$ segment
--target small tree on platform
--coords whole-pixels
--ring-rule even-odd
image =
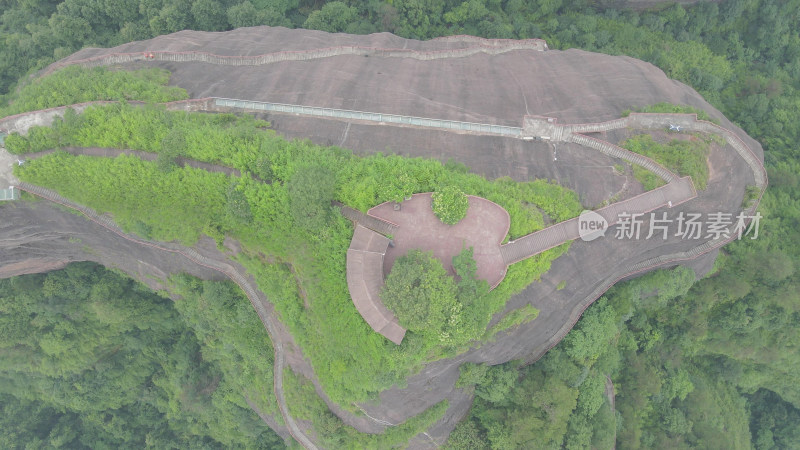
[[[447,272],[440,261],[429,252],[424,252],[415,249],[395,261],[381,294],[381,299],[385,305],[394,312],[401,324],[410,330],[422,334],[437,334],[446,321],[446,314],[456,301],[456,283]]]
[[[401,325],[416,333],[440,344],[448,346],[457,346],[479,338],[483,333],[491,317],[485,297],[489,290],[488,282],[475,278],[477,266],[473,258],[473,249],[469,247],[462,250],[453,260],[454,268],[459,278],[458,282],[447,272],[442,263],[429,252],[414,249],[396,260],[380,295],[383,304],[394,312]]]
[[[454,225],[463,219],[467,212],[469,205],[468,196],[455,186],[448,186],[436,191],[432,195],[432,208],[435,215],[444,223],[448,225]]]

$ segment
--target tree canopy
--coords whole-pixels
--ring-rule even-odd
[[[251,305],[229,284],[183,279],[193,287],[182,290],[183,298],[177,304],[153,293],[136,282],[94,264],[74,263],[59,271],[0,280],[0,348],[4,355],[0,362],[0,447],[9,448],[28,446],[68,448],[127,448],[152,446],[162,448],[283,447],[283,442],[245,402],[246,396],[267,413],[277,413],[270,384],[262,391],[252,381],[271,376],[271,348],[261,323],[252,313],[230,321]]]
[[[435,215],[444,223],[448,225],[453,225],[462,220],[465,216],[469,207],[468,198],[457,186],[448,186],[439,189],[432,194],[432,208]]]
[[[442,263],[429,252],[414,249],[396,260],[381,293],[381,298],[385,305],[397,315],[399,322],[413,332],[421,334],[432,340],[451,347],[456,347],[481,337],[491,316],[486,296],[490,290],[487,282],[476,278],[477,265],[473,257],[473,248],[469,247],[462,250],[452,261],[458,280],[448,274]]]
[[[385,305],[395,313],[401,325],[412,331],[423,334],[437,334],[442,328],[446,318],[451,314],[456,301],[456,287],[455,282],[445,269],[440,261],[434,257],[432,253],[412,250],[396,260],[380,295]]]
[[[331,209],[331,202],[334,198],[335,185],[336,177],[328,168],[321,166],[310,166],[299,169],[293,174],[288,183],[288,190],[290,211],[295,224],[309,230],[318,230],[324,227],[330,219]]]

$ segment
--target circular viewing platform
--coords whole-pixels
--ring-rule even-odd
[[[472,247],[477,267],[476,277],[487,281],[492,288],[501,282],[507,270],[500,247],[509,230],[510,218],[506,210],[491,201],[478,197],[468,195],[469,207],[464,218],[455,225],[445,225],[435,215],[431,207],[432,193],[414,195],[401,203],[387,202],[372,208],[366,216],[360,213],[354,219],[357,223],[354,235],[347,253],[347,282],[351,297],[358,311],[371,328],[396,344],[401,344],[406,331],[398,322],[394,314],[383,305],[379,295],[386,277],[397,259],[414,249],[432,252],[442,263],[451,275],[456,275],[452,266],[452,258],[460,253],[462,249]],[[384,231],[391,230],[391,237],[386,236],[364,226],[368,226]]]
[[[388,275],[396,259],[414,249],[425,251],[432,251],[434,256],[439,259],[451,275],[455,275],[452,265],[452,258],[460,253],[463,248],[473,247],[474,251],[473,256],[477,264],[477,278],[487,281],[491,287],[497,286],[504,278],[507,268],[500,250],[500,246],[508,232],[510,225],[510,217],[504,208],[486,199],[474,196],[468,196],[469,206],[465,217],[455,225],[446,225],[436,217],[431,207],[432,193],[414,194],[411,199],[403,201],[398,210],[395,202],[387,202],[370,209],[367,214],[398,225],[392,238],[393,246],[388,248],[383,263],[384,276]]]

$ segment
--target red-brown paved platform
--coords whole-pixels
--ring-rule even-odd
[[[500,245],[508,232],[511,220],[505,209],[490,201],[479,197],[469,196],[469,209],[464,219],[455,225],[445,225],[435,216],[431,208],[431,193],[414,194],[411,199],[402,202],[400,211],[395,211],[393,202],[384,203],[369,210],[368,214],[398,225],[393,237],[394,247],[388,247],[383,264],[384,273],[388,274],[396,259],[412,249],[420,249],[424,251],[432,251],[450,273],[454,274],[452,267],[452,257],[458,254],[463,246],[474,247],[474,258],[477,264],[477,277],[487,281],[493,288],[505,277],[506,265],[500,252]]]
[[[347,281],[352,300],[360,314],[373,329],[399,346],[402,341],[406,331],[398,322],[396,317],[383,304],[379,296],[384,283],[384,278],[382,267],[384,255],[389,245],[389,239],[374,231],[357,224],[352,241],[347,253]]]

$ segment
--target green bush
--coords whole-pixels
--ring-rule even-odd
[[[749,208],[752,204],[759,196],[761,194],[761,190],[757,186],[753,185],[748,185],[745,190],[745,194],[742,201],[742,209]]]
[[[334,198],[336,178],[333,172],[325,166],[310,166],[299,170],[293,174],[288,183],[288,191],[290,211],[296,225],[313,232],[321,230],[330,219],[331,211],[331,202]]]
[[[213,235],[231,228],[226,220],[226,194],[231,181],[227,175],[187,167],[177,168],[168,173],[160,172],[155,162],[145,162],[136,157],[123,155],[113,159],[71,155],[64,152],[56,152],[45,157],[28,161],[25,165],[16,168],[19,177],[28,182],[56,189],[60,194],[77,202],[88,205],[100,213],[110,212],[121,227],[127,230],[141,229],[144,224],[153,238],[165,241],[178,240],[187,244],[195,243],[201,234]]]
[[[69,66],[42,78],[36,79],[11,95],[8,107],[0,109],[0,117],[24,112],[99,100],[122,100],[152,102],[166,102],[187,99],[188,95],[184,89],[167,85],[170,77],[170,71],[157,68],[142,69],[130,71],[122,70],[110,70],[104,67],[84,68],[77,66]]]
[[[501,331],[504,331],[517,326],[523,323],[529,322],[536,319],[540,311],[528,303],[526,305],[511,312],[504,317],[486,333],[488,337],[492,337]]]
[[[641,183],[645,191],[649,191],[665,185],[666,183],[664,180],[654,173],[643,167],[634,164],[632,166],[634,178]]]
[[[631,137],[621,143],[622,147],[633,152],[647,156],[668,169],[682,176],[691,176],[696,187],[701,190],[706,188],[709,174],[708,164],[706,160],[709,152],[710,140],[694,137],[688,141],[674,139],[665,144],[657,142],[648,134],[642,134]],[[658,179],[648,171],[634,166],[634,175],[647,188],[653,188],[658,186],[662,180]]]
[[[474,386],[484,381],[484,379],[490,366],[483,364],[479,364],[468,362],[464,362],[459,368],[459,377],[455,385],[458,388],[466,388]]]
[[[444,223],[448,225],[453,225],[462,220],[465,216],[469,206],[468,197],[457,186],[447,186],[439,190],[432,194],[432,207],[435,215]]]
[[[443,327],[446,318],[453,308],[456,301],[456,288],[454,280],[447,272],[440,261],[434,257],[432,253],[412,250],[396,260],[381,292],[381,298],[385,305],[395,313],[401,325],[414,332],[438,335]]]
[[[457,347],[464,345],[480,337],[491,319],[492,310],[487,307],[486,296],[490,290],[487,282],[476,278],[477,265],[473,257],[473,247],[464,249],[452,259],[452,264],[458,278],[458,282],[448,274],[440,261],[434,257],[432,253],[413,250],[396,260],[381,293],[381,299],[397,316],[401,325],[424,337],[427,345]]]

